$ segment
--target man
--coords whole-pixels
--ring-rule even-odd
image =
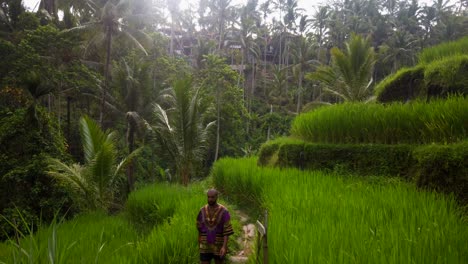
[[[224,258],[227,252],[228,237],[234,233],[230,221],[230,215],[227,209],[222,205],[217,203],[218,191],[214,189],[210,189],[207,193],[208,204],[201,208],[197,218],[197,227],[199,234],[198,238],[200,253],[200,260],[202,264],[209,264],[213,258],[216,264],[224,263]]]

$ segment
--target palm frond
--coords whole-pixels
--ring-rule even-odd
[[[167,131],[172,131],[171,125],[170,125],[168,117],[166,111],[158,104],[154,104],[154,113],[157,124],[159,125],[158,128],[161,128],[160,125],[163,125],[163,128],[169,130]]]
[[[113,173],[113,175],[111,183],[115,180],[120,172],[134,160],[132,159],[134,159],[139,156],[143,148],[141,147],[128,154],[124,159],[121,160],[115,169]]]
[[[127,38],[131,40],[134,45],[139,49],[144,52],[145,55],[149,55],[148,54],[146,50],[143,46],[130,32],[125,30],[121,32],[126,35]],[[129,28],[127,27],[122,25],[122,27]]]
[[[49,167],[47,173],[54,178],[60,182],[70,185],[74,191],[88,192],[88,187],[87,180],[83,176],[83,172],[84,168],[78,164],[74,164],[70,166],[64,163],[57,159],[49,159]]]
[[[105,140],[104,136],[97,123],[87,116],[85,116],[80,119],[80,131],[85,159],[85,162],[89,162],[93,160],[99,150],[99,147]]]

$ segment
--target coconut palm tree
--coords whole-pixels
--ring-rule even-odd
[[[344,52],[335,47],[331,49],[332,61],[332,66],[322,66],[318,68],[316,72],[309,74],[308,78],[321,81],[325,86],[325,91],[337,96],[346,101],[364,101],[369,99],[373,82],[372,76],[374,63],[374,52],[369,38],[363,39],[362,37],[353,34],[350,41],[346,45]]]
[[[73,192],[77,203],[88,209],[94,209],[98,208],[105,209],[109,207],[113,199],[113,191],[118,181],[120,173],[124,167],[137,153],[135,151],[118,163],[116,161],[117,156],[115,138],[116,134],[110,131],[103,131],[95,121],[85,115],[80,120],[80,131],[84,154],[84,164],[77,163],[70,165],[64,163],[57,159],[50,159],[49,174],[62,183]]]
[[[327,29],[328,20],[330,15],[330,8],[327,6],[320,6],[316,11],[312,20],[312,26],[315,31],[314,33],[316,40],[318,44],[318,59],[321,59],[323,57],[321,52],[322,48],[326,41]]]
[[[99,121],[102,127],[103,115],[105,111],[105,102],[109,87],[110,77],[110,69],[112,50],[112,44],[113,38],[120,35],[125,37],[134,43],[133,44],[147,55],[147,53],[141,42],[136,39],[136,34],[145,36],[141,31],[135,30],[131,28],[125,23],[126,19],[132,19],[128,14],[129,8],[129,0],[120,0],[117,2],[113,0],[107,0],[103,6],[92,10],[95,13],[92,21],[68,30],[66,31],[71,31],[82,30],[91,31],[93,36],[90,41],[90,43],[94,43],[100,40],[104,39],[104,43],[106,56],[104,73],[105,77],[104,88],[102,89],[102,93],[100,105],[100,116]]]
[[[313,63],[317,63],[319,61],[311,59],[314,51],[314,48],[312,44],[309,39],[305,38],[306,37],[299,36],[293,44],[291,52],[294,60],[294,64],[292,65],[292,69],[295,76],[297,80],[297,105],[296,112],[299,113],[301,112],[303,101],[303,85],[304,75],[308,67]]]
[[[145,114],[145,102],[148,102],[150,99],[148,95],[149,80],[149,63],[144,60],[144,58],[137,58],[135,53],[131,53],[128,59],[123,58],[117,68],[115,75],[116,86],[121,87],[121,95],[124,106],[121,107],[127,111],[126,114],[127,128],[126,141],[128,149],[128,153],[132,153],[135,149],[135,136],[137,135],[143,138],[143,135],[146,130],[147,124],[146,120],[139,115]],[[127,188],[128,193],[132,191],[135,180],[134,173],[134,163],[132,160],[127,167]]]
[[[176,21],[178,16],[180,16],[180,9],[179,11],[180,0],[166,0],[169,13],[170,13],[170,18],[171,22],[170,27],[171,32],[170,41],[170,47],[169,52],[171,56],[174,56],[174,51],[175,33],[175,28],[177,21]]]
[[[208,132],[215,122],[207,122],[206,115],[209,109],[200,96],[200,88],[193,90],[191,78],[187,78],[176,81],[172,87],[162,91],[161,96],[168,107],[163,108],[163,104],[154,104],[154,115],[155,123],[151,126],[156,138],[165,151],[168,157],[175,165],[176,174],[185,186],[189,183],[195,164],[202,161],[205,157],[206,150],[208,143]]]

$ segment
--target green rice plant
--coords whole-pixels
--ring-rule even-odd
[[[163,222],[174,214],[175,209],[182,200],[185,200],[190,198],[192,194],[188,189],[179,185],[161,184],[149,185],[131,193],[126,204],[125,212],[128,218],[137,228],[143,232],[148,232],[156,225]]]
[[[206,194],[206,189],[203,184],[196,184],[189,187],[171,186],[173,192],[166,196],[174,195],[177,190],[183,192],[188,195],[182,195],[176,204],[174,212],[172,216],[162,223],[153,228],[147,237],[139,242],[137,247],[138,257],[137,263],[199,263],[199,255],[197,238],[198,234],[196,227],[196,218],[201,207],[205,205],[207,201]],[[231,220],[234,230],[241,230],[239,222],[236,219],[232,210],[230,210],[232,219]],[[232,250],[235,244],[235,236],[230,236],[229,248]],[[225,201],[221,200],[219,202],[226,206]],[[167,200],[163,198],[162,202]]]
[[[170,219],[170,221],[166,221],[154,228],[146,238],[138,244],[137,250],[141,263],[199,263],[197,238],[198,234],[195,224],[197,215],[199,210],[206,202],[206,198],[203,192],[199,192],[193,195],[191,199],[187,199],[180,201],[174,214]]]
[[[261,165],[274,165],[276,162],[278,158],[277,153],[278,149],[283,145],[288,144],[294,144],[302,141],[300,140],[289,137],[281,137],[273,140],[268,141],[262,145],[260,149],[259,154],[258,164]]]
[[[59,223],[55,223],[46,228],[40,228],[35,234],[31,233],[23,236],[18,243],[10,240],[4,243],[0,244],[0,248],[4,247],[6,252],[1,254],[0,262],[9,263],[126,263],[134,258],[135,243],[138,237],[136,231],[130,226],[126,220],[121,217],[114,217],[108,216],[104,213],[96,212],[79,216],[70,221]]]
[[[262,195],[264,187],[264,184],[268,184],[266,181],[267,177],[264,175],[268,173],[268,169],[259,171],[256,167],[256,158],[243,159],[242,163],[237,161],[236,159],[226,158],[220,160],[215,163],[212,168],[211,174],[214,175],[213,179],[213,183],[217,188],[219,190],[237,203],[242,206],[252,207],[256,209],[260,209],[262,202]]]
[[[418,56],[420,64],[428,64],[434,61],[453,56],[458,55],[468,54],[468,37],[465,37],[458,40],[444,43],[429,48],[425,48]]]
[[[458,93],[467,94],[468,92],[468,55],[465,54],[461,55],[456,55],[432,62],[425,67],[424,74],[424,80],[428,96],[433,96]]]
[[[466,247],[468,240],[468,227],[459,207],[453,199],[434,192],[418,191],[416,187],[395,179],[374,181],[367,178],[347,178],[319,172],[306,172],[294,169],[266,169],[257,167],[254,160],[250,159],[223,159],[214,164],[217,169],[213,171],[214,182],[231,184],[227,190],[235,191],[248,185],[244,192],[256,190],[257,199],[263,201],[262,206],[269,210],[268,229],[269,263],[465,263],[468,258]]]
[[[0,244],[0,263],[148,263],[199,263],[196,222],[196,218],[201,207],[207,203],[206,197],[207,183],[203,182],[187,187],[178,185],[156,184],[135,191],[129,199],[130,205],[127,205],[126,210],[134,210],[117,216],[111,216],[98,212],[81,215],[70,221],[54,224],[46,228],[41,228],[35,234],[32,229],[29,235],[23,235],[19,243],[12,241]],[[142,221],[140,217],[145,213],[152,214],[157,220],[152,223]],[[231,211],[233,229],[240,230],[239,221],[235,218],[235,214]],[[236,236],[231,236],[229,247],[234,250]],[[149,216],[144,216],[144,220],[152,221]],[[143,230],[134,229],[143,226]],[[227,205],[222,199],[220,203]]]
[[[419,97],[424,97],[424,66],[419,65],[414,67],[408,68],[402,68],[394,74],[388,76],[383,80],[376,85],[374,94],[376,95],[378,102],[405,101],[413,99]]]
[[[407,104],[395,103],[387,105],[375,104],[347,103],[325,107],[297,116],[292,125],[291,135],[309,142],[322,143],[350,143],[401,144],[423,144],[436,142],[447,143],[456,142],[466,138],[468,129],[468,98],[460,96],[452,96],[445,100],[437,99],[427,102],[416,101]]]

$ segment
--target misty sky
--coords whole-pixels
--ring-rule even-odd
[[[305,9],[307,14],[312,15],[314,10],[313,6],[314,7],[318,5],[320,3],[326,2],[326,0],[298,0],[298,3],[299,7]],[[25,5],[28,9],[38,8],[36,6],[39,1],[40,0],[23,0],[23,1]],[[181,9],[185,9],[189,4],[190,2],[195,4],[199,2],[199,0],[182,0],[181,6]],[[240,5],[248,1],[246,0],[232,0],[232,4],[235,5]],[[261,0],[260,3],[265,2]]]

